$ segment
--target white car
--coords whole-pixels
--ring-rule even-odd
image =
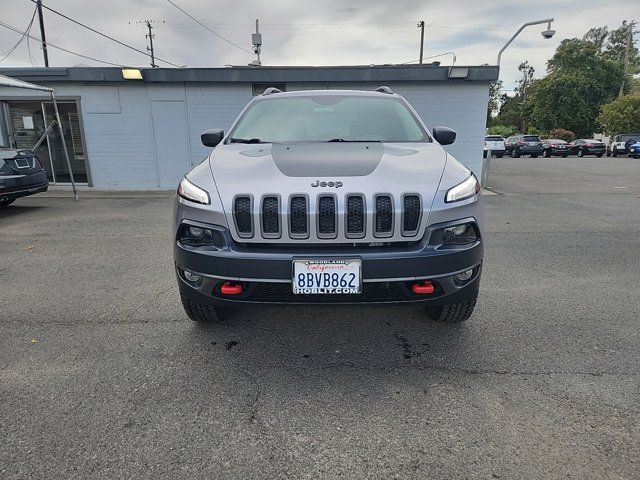
[[[503,137],[496,135],[490,135],[485,137],[483,154],[483,158],[486,158],[488,149],[491,150],[492,154],[501,159],[504,155],[505,149],[505,141]]]

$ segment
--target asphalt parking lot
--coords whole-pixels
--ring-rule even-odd
[[[79,203],[58,194],[21,199],[0,214],[0,478],[538,478],[640,478],[640,224],[640,161],[626,158],[492,159],[489,186],[498,194],[485,196],[487,215],[485,264],[479,306],[470,321],[458,327],[428,323],[421,308],[365,307],[247,308],[220,326],[203,327],[190,322],[181,309],[173,272],[170,233],[172,194],[82,194]]]

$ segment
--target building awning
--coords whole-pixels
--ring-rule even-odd
[[[0,86],[5,87],[12,87],[31,90],[35,90],[49,92],[54,91],[51,88],[34,84],[6,76],[0,74]]]

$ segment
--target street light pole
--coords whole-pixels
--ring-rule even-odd
[[[536,21],[528,22],[522,25],[505,44],[500,50],[498,54],[496,64],[500,67],[501,56],[503,52],[513,41],[525,28],[529,26],[547,23],[547,30],[542,32],[543,38],[550,39],[555,33],[555,31],[551,29],[551,24],[554,20],[554,17],[549,19],[540,20]]]

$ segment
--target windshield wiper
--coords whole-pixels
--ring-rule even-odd
[[[336,138],[326,141],[329,142],[341,142],[360,143],[364,142],[371,143],[380,143],[383,141],[381,140],[348,140],[341,138]]]
[[[258,138],[245,139],[243,138],[235,138],[231,137],[229,140],[229,143],[245,143],[249,144],[264,143]]]

